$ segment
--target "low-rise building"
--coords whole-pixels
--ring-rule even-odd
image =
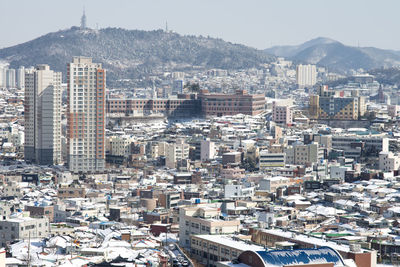
[[[192,235],[190,239],[191,241],[191,250],[190,250],[192,257],[198,261],[206,266],[214,266],[219,261],[230,261],[237,258],[242,252],[249,250],[253,251],[265,249],[262,246],[254,245],[244,241],[235,236],[221,235]]]
[[[390,152],[380,152],[379,155],[379,169],[385,172],[391,172],[395,170],[399,170],[400,166],[400,155],[398,154],[393,154],[395,153],[388,151]]]
[[[181,207],[179,211],[179,242],[181,246],[186,247],[190,247],[190,235],[209,234],[230,234],[239,232],[240,220],[220,220],[221,213],[221,209],[216,207],[204,206],[195,206],[193,207]]]
[[[7,242],[12,242],[16,240],[19,240],[31,238],[44,238],[48,236],[49,232],[49,222],[47,218],[17,217],[19,218],[11,218],[6,220],[0,221],[0,242],[2,247],[6,246]]]
[[[270,152],[266,150],[262,150],[259,154],[259,168],[262,169],[271,169],[279,167],[284,167],[286,162],[286,154],[284,153],[270,153]]]

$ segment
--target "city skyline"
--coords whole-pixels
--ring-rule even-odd
[[[0,40],[0,48],[8,47],[34,39],[44,34],[79,25],[83,9],[86,10],[88,28],[94,28],[119,27],[129,29],[152,30],[165,28],[167,21],[169,29],[183,35],[200,35],[221,38],[230,42],[243,44],[260,49],[264,49],[276,45],[296,45],[317,37],[326,37],[331,38],[350,46],[372,46],[384,49],[400,50],[399,38],[392,34],[396,31],[398,24],[395,20],[396,16],[395,11],[400,5],[397,1],[387,1],[383,3],[375,1],[354,1],[348,2],[342,1],[292,1],[288,0],[276,2],[268,1],[254,1],[250,3],[223,0],[218,2],[204,1],[199,2],[191,1],[180,2],[175,0],[166,2],[160,1],[144,2],[136,1],[118,1],[117,4],[104,1],[80,1],[56,2],[44,0],[36,4],[29,1],[6,2],[6,11],[0,18],[1,25],[12,25],[12,27],[1,27],[0,34],[5,37]],[[37,20],[37,15],[47,18],[42,20]],[[21,3],[26,7],[22,10]]]

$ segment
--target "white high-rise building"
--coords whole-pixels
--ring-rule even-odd
[[[0,88],[5,88],[6,86],[6,72],[7,68],[3,67],[0,67]]]
[[[25,160],[43,165],[56,165],[62,163],[61,146],[61,86],[62,76],[61,72],[55,72],[50,69],[48,65],[39,65],[32,69],[26,70],[24,81],[26,81],[25,92],[25,109],[24,113],[25,119],[25,137],[24,152]]]
[[[9,88],[15,88],[16,86],[16,74],[15,69],[7,69],[6,72],[6,87]]]
[[[91,58],[83,57],[74,57],[73,62],[68,64],[67,73],[67,89],[68,99],[67,118],[68,122],[67,131],[67,135],[68,165],[71,172],[96,172],[103,171],[105,166],[105,92],[106,76],[105,71],[100,63],[93,63]]]
[[[17,68],[16,75],[16,84],[17,88],[22,89],[26,88],[25,87],[25,68],[23,66],[18,69]]]
[[[315,65],[301,65],[301,64],[297,66],[296,71],[296,75],[297,83],[300,88],[303,88],[309,86],[314,86],[316,83],[317,74],[316,67]]]

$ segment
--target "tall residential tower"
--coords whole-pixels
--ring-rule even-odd
[[[61,151],[61,84],[62,76],[61,72],[55,72],[50,69],[48,65],[39,65],[34,68],[26,70],[25,77],[25,110],[24,114],[25,118],[25,140],[24,155],[26,161],[44,165],[55,165],[60,164],[62,160]]]
[[[74,57],[73,62],[68,64],[67,73],[68,104],[67,117],[68,121],[67,134],[68,164],[70,171],[77,173],[98,172],[103,170],[105,165],[105,87],[106,79],[105,71],[99,63],[93,63],[91,58],[83,57]]]
[[[297,66],[296,71],[296,76],[297,84],[299,88],[303,88],[313,86],[316,84],[317,73],[315,65],[301,65],[301,64]]]

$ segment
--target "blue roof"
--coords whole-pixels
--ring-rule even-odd
[[[262,258],[266,266],[282,266],[302,264],[332,263],[334,263],[334,266],[345,266],[342,258],[337,251],[329,247],[324,246],[324,247],[308,249],[282,250],[260,251],[255,252]]]

